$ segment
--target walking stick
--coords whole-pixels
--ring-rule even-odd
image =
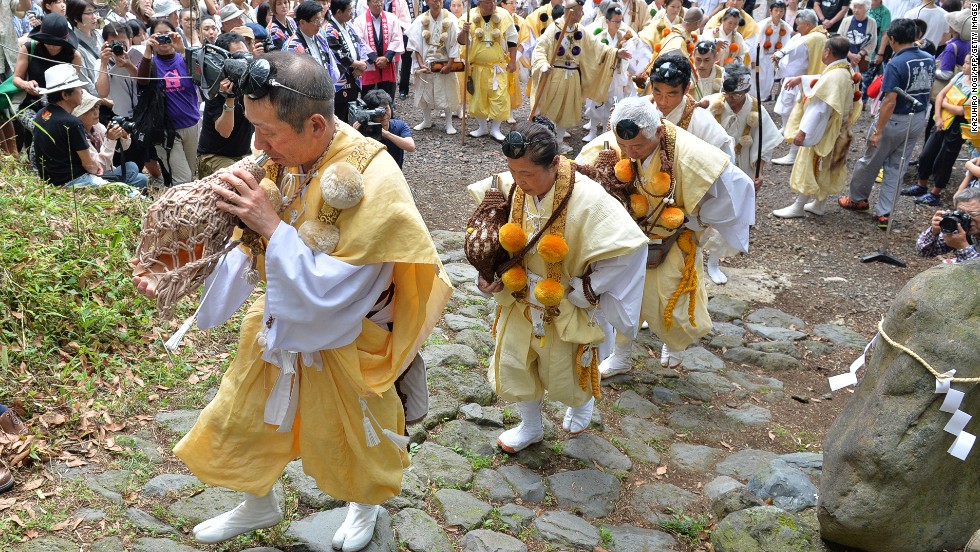
[[[757,93],[757,107],[758,123],[757,123],[759,135],[758,142],[758,150],[755,175],[756,180],[761,176],[763,136],[762,112],[761,89],[760,67],[761,45],[757,45],[757,53],[755,71],[755,78]]]
[[[549,69],[540,77],[536,93],[532,103],[528,118],[529,121],[533,119],[546,84],[550,76],[554,70],[553,64],[558,55],[558,51],[562,48],[562,42],[567,32],[569,26],[567,17],[563,23],[563,27],[560,32],[556,42],[555,47],[549,59],[548,64]]]
[[[461,145],[465,145],[466,128],[467,118],[467,104],[468,90],[470,75],[470,56],[471,46],[470,48],[471,39],[472,25],[467,33],[467,41],[464,68],[463,102],[462,107],[462,122]],[[472,2],[468,2],[470,5],[466,15],[467,23],[471,23]]]
[[[889,215],[889,220],[878,252],[861,258],[861,263],[880,262],[902,268],[907,267],[905,263],[888,252],[887,248],[890,242],[892,223],[893,223],[901,186],[901,181],[897,181],[892,196],[892,211]],[[907,165],[906,152],[912,123],[916,112],[909,110],[907,128],[900,163],[899,178],[903,178]],[[910,103],[913,108],[921,104],[902,89],[897,87],[888,92],[895,92],[902,96]],[[873,124],[869,131],[875,126]]]

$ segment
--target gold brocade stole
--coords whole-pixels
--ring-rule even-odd
[[[570,192],[571,174],[572,170],[570,161],[562,156],[559,164],[557,177],[554,187],[555,191],[553,196],[552,215],[558,210],[564,199]],[[514,193],[514,198],[510,222],[524,227],[526,193]],[[546,229],[549,234],[564,239],[564,234],[567,212],[567,205],[557,216],[551,226]],[[560,283],[562,275],[562,262],[547,263],[547,278]],[[515,299],[530,308],[541,308],[529,301],[527,297],[529,286],[512,293]],[[558,306],[544,308],[544,320],[546,324],[552,322],[558,313]],[[521,263],[527,271],[527,255]],[[517,186],[516,182],[512,185]]]

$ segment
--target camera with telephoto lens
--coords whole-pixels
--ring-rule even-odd
[[[233,84],[232,95],[239,95],[237,84],[248,69],[248,65],[253,59],[251,54],[243,52],[237,52],[233,54],[213,44],[206,44],[202,47],[187,48],[188,52],[185,57],[188,71],[193,81],[200,89],[205,99],[211,99],[220,93],[220,83],[226,78],[231,80]]]
[[[120,41],[114,40],[110,43],[110,47],[113,54],[117,56],[123,56],[126,52],[126,47],[124,43]]]
[[[961,210],[953,210],[945,213],[939,224],[940,230],[945,234],[952,234],[958,232],[957,225],[961,226],[964,232],[968,234],[973,220],[969,214]]]
[[[114,116],[110,121],[110,127],[114,126],[118,126],[128,134],[134,134],[136,129],[136,123],[130,119],[126,117],[118,116]]]
[[[384,105],[372,109],[368,109],[362,98],[358,100],[354,103],[349,104],[349,117],[352,123],[356,121],[360,125],[358,129],[361,134],[366,137],[377,139],[381,137],[382,129],[382,124],[371,120],[378,117],[383,117],[387,111]]]

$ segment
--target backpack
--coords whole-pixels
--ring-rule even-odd
[[[132,138],[148,146],[162,144],[168,152],[173,146],[176,135],[172,122],[167,115],[167,99],[162,89],[155,81],[150,84],[140,87],[138,98],[132,118],[136,128]],[[151,63],[150,75],[156,75],[155,66]]]

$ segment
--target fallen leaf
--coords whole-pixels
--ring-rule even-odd
[[[667,467],[665,466],[659,466],[656,470],[656,474],[659,476],[664,476],[667,472]]]
[[[23,485],[21,488],[22,491],[32,491],[41,487],[44,482],[44,478],[37,478]]]
[[[25,523],[20,519],[18,515],[14,514],[10,516],[9,520],[21,527],[25,527]]]
[[[771,441],[775,441],[776,436],[775,435],[772,431],[768,432],[768,436],[770,440]]]
[[[68,518],[60,522],[55,524],[51,527],[51,531],[60,531],[68,527],[74,520],[73,518]]]
[[[197,385],[195,384],[199,383],[200,379],[196,374],[191,374],[187,381],[192,385]]]
[[[39,420],[45,427],[52,426],[58,426],[64,424],[68,419],[62,414],[55,412],[48,412],[40,416]]]
[[[0,511],[11,508],[15,503],[16,505],[17,498],[7,498],[5,499],[0,499]]]
[[[726,448],[730,451],[734,450],[734,447],[726,442],[724,441],[720,441],[720,444]]]

